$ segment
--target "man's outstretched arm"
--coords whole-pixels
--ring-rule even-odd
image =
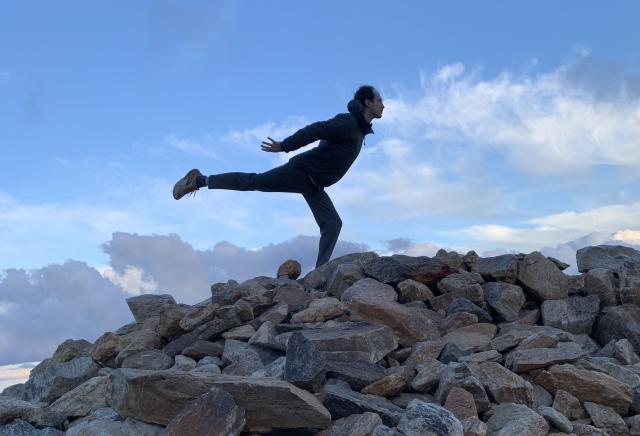
[[[316,122],[306,126],[296,132],[281,142],[275,141],[269,137],[270,142],[262,141],[262,150],[273,152],[281,151],[288,152],[295,150],[318,140],[339,140],[348,138],[351,135],[352,123],[348,116],[339,115],[329,120]]]

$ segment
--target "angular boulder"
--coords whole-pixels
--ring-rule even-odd
[[[534,252],[525,256],[519,264],[518,269],[518,282],[521,283],[524,289],[532,293],[537,298],[542,301],[553,299],[553,300],[564,299],[568,297],[568,277],[551,261],[538,252]]]
[[[147,318],[160,316],[163,306],[168,304],[172,305],[176,305],[176,302],[172,296],[167,294],[160,295],[152,294],[144,294],[128,298],[127,297],[126,301],[137,323],[143,323]]]
[[[443,435],[454,436],[464,436],[463,424],[450,411],[439,405],[430,403],[426,403],[419,400],[413,400],[408,405],[406,411],[398,425],[398,430],[406,436],[439,436]]]
[[[594,323],[600,311],[600,300],[598,296],[594,295],[590,295],[585,297],[571,297],[561,300],[547,300],[542,303],[541,308],[541,313],[543,325],[559,328],[572,333],[581,333],[590,334]]]
[[[25,395],[27,399],[49,403],[53,402],[65,393],[78,386],[96,375],[100,367],[91,357],[86,356],[82,357],[78,357],[66,362],[57,363],[37,372],[33,371],[25,385]]]

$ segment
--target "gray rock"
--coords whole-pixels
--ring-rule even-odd
[[[279,358],[268,364],[262,369],[260,369],[251,374],[251,377],[268,377],[277,379],[284,380],[284,370],[286,362],[286,355]]]
[[[633,267],[626,266],[619,272],[620,276],[619,284],[620,290],[620,299],[622,304],[640,304],[640,263],[632,266]]]
[[[447,366],[434,358],[429,358],[424,362],[417,366],[416,365],[417,374],[411,383],[411,387],[418,392],[433,392],[438,385],[442,372],[446,370]]]
[[[423,302],[429,300],[434,296],[429,287],[421,283],[411,279],[408,279],[398,283],[398,290],[399,302],[406,303],[417,301],[421,301]]]
[[[416,376],[416,371],[413,367],[399,366],[395,366],[386,370],[384,377],[381,378],[362,389],[362,394],[371,394],[386,397],[394,396],[406,389],[410,381]]]
[[[504,403],[496,406],[492,415],[487,422],[487,436],[509,436],[513,435],[534,436],[546,436],[549,426],[546,420],[541,416],[526,406],[520,404]]]
[[[506,355],[505,362],[506,367],[517,373],[527,372],[532,370],[546,367],[557,364],[572,362],[584,357],[588,354],[580,345],[573,342],[560,342],[556,348],[543,348],[517,349]]]
[[[380,282],[371,278],[364,278],[357,281],[351,286],[344,290],[341,296],[341,301],[346,302],[351,302],[354,297],[363,296],[374,298],[383,301],[397,301],[398,295],[392,286]]]
[[[282,344],[276,342],[277,332],[274,325],[271,321],[265,321],[256,332],[249,340],[249,344],[270,348],[278,350],[284,351],[286,347]]]
[[[208,356],[220,356],[224,350],[224,346],[223,342],[214,342],[201,340],[197,340],[192,344],[182,350],[181,354],[194,359],[199,360]]]
[[[584,289],[587,295],[595,295],[599,297],[603,306],[614,306],[620,304],[620,297],[618,281],[611,270],[600,268],[596,268],[589,271],[584,278]]]
[[[273,300],[280,304],[287,304],[289,311],[293,311],[293,312],[301,310],[311,301],[311,295],[306,291],[302,285],[296,283],[296,285],[288,284],[277,288],[277,292]]]
[[[328,360],[363,360],[372,363],[376,363],[397,347],[397,340],[390,329],[384,326],[376,326],[365,323],[346,323],[339,326],[320,329],[312,329],[300,331],[304,336],[313,343],[316,348],[324,353]],[[289,332],[278,335],[275,340],[284,347],[293,333]]]
[[[431,394],[408,392],[404,392],[406,393],[401,393],[389,399],[394,403],[394,404],[404,409],[405,409],[412,400],[417,399],[424,402],[429,403],[435,403],[435,398]]]
[[[47,426],[58,427],[63,423],[66,417],[62,414],[53,411],[46,408],[46,403],[33,402],[11,399],[0,399],[0,425],[15,419],[23,420],[40,427]]]
[[[148,318],[160,315],[163,306],[168,304],[173,305],[177,305],[174,299],[171,295],[165,294],[161,295],[149,294],[145,294],[128,298],[126,301],[137,323],[142,323]]]
[[[520,350],[538,348],[553,348],[557,347],[558,343],[560,342],[560,338],[556,335],[550,334],[543,331],[538,331],[540,332],[534,333],[521,341],[515,349]]]
[[[494,402],[501,403],[512,403],[523,404],[529,407],[533,406],[533,388],[531,383],[497,363],[493,362],[483,362],[478,365],[479,371],[479,379],[488,393],[490,394]]]
[[[91,357],[85,356],[75,358],[69,361],[53,364],[40,371],[32,371],[28,380],[25,385],[25,395],[27,399],[49,403],[54,401],[62,395],[96,375],[99,369],[98,364],[94,362]]]
[[[553,398],[551,394],[547,390],[541,386],[535,383],[531,383],[533,390],[533,407],[534,409],[541,406],[545,406],[550,407],[553,402]]]
[[[623,246],[601,245],[582,248],[577,251],[576,255],[578,270],[581,272],[586,272],[595,268],[602,268],[616,271],[620,271],[624,267],[628,265],[640,264],[640,252],[632,248]]]
[[[462,421],[465,436],[485,436],[487,432],[487,425],[478,418],[470,417],[472,418],[467,418]]]
[[[197,362],[193,359],[189,357],[182,355],[177,355],[174,360],[174,364],[172,368],[173,370],[182,371],[190,371],[196,368]]]
[[[463,425],[450,411],[436,404],[425,403],[418,400],[413,400],[408,406],[398,425],[398,430],[403,434],[407,436],[463,436]]]
[[[205,365],[209,365],[214,364],[212,365],[222,366],[222,361],[219,357],[209,356],[205,356],[197,362],[197,367],[203,366]]]
[[[570,420],[565,416],[554,408],[546,406],[541,406],[536,409],[537,413],[543,417],[553,426],[561,430],[566,433],[571,433],[573,430],[573,426]]]
[[[249,339],[255,334],[255,330],[252,326],[247,324],[232,328],[222,334],[223,339],[231,339],[244,341]]]
[[[499,282],[491,282],[483,285],[484,297],[487,302],[499,315],[502,320],[509,321],[515,321],[519,316],[520,310],[525,302],[525,295],[520,286]]]
[[[203,365],[199,365],[195,368],[190,371],[190,372],[211,375],[218,375],[222,372],[219,365],[213,364],[207,364]]]
[[[640,386],[640,373],[634,371],[629,367],[621,366],[616,359],[603,357],[589,357],[575,362],[575,366],[579,368],[593,370],[605,373],[613,377],[617,380],[623,383],[632,389]]]
[[[357,360],[347,361],[326,360],[327,377],[337,378],[346,382],[354,389],[359,390],[385,376],[385,370],[382,366],[365,361]]]
[[[405,366],[415,366],[428,361],[431,359],[437,359],[441,352],[445,344],[445,342],[441,340],[436,340],[434,341],[425,341],[414,344],[410,349],[410,354],[403,363]]]
[[[484,310],[467,299],[463,298],[457,298],[450,303],[445,309],[448,315],[459,312],[466,312],[471,313],[476,315],[479,322],[493,322],[492,317]]]
[[[554,300],[563,299],[568,297],[568,280],[566,275],[560,271],[554,263],[538,252],[534,252],[525,256],[518,266],[518,280],[522,285],[524,289],[532,293],[540,300]]]
[[[365,273],[370,276],[383,283],[390,284],[396,284],[407,279],[412,279],[430,286],[436,286],[437,283],[452,272],[451,267],[441,260],[424,256],[414,257],[396,254],[391,256],[384,256],[367,259],[362,263]]]
[[[245,425],[245,411],[237,405],[230,394],[218,388],[212,388],[209,392],[205,393],[196,400],[190,403],[177,415],[171,421],[166,427],[164,436],[177,436],[190,435],[213,436],[221,435],[230,436],[239,436]]]
[[[574,333],[581,333],[590,334],[594,323],[599,313],[600,307],[600,301],[598,296],[594,295],[584,297],[571,297],[561,300],[548,300],[543,302],[541,306],[541,314],[544,325],[555,327]]]
[[[469,351],[464,351],[459,348],[453,343],[447,343],[442,350],[438,358],[438,360],[444,364],[447,364],[451,362],[457,362],[462,357],[472,353]]]
[[[3,397],[12,399],[23,400],[25,393],[25,383],[18,383],[5,388],[0,395],[0,400],[2,396]]]
[[[356,414],[343,418],[337,420],[332,423],[331,427],[319,433],[318,436],[370,436],[378,426],[382,425],[382,420],[377,414],[370,412],[366,412],[362,414]]]
[[[11,423],[6,425],[0,425],[0,434],[4,436],[64,436],[65,433],[59,430],[52,428],[37,429],[27,422],[20,420],[16,420]]]
[[[172,340],[178,336],[179,336],[187,332],[180,324],[180,321],[186,316],[189,310],[181,306],[170,304],[166,304],[161,307],[158,322],[157,333],[162,337],[168,340]]]
[[[264,364],[257,351],[257,349],[244,342],[230,339],[225,341],[225,350],[222,356],[222,361],[228,364],[223,370],[224,374],[240,376],[248,376],[257,371],[264,368]]]
[[[612,340],[624,339],[625,338],[629,340],[635,349],[640,349],[640,307],[633,305],[622,305],[609,308],[604,315],[599,318],[593,328],[592,336],[603,346]]]
[[[556,391],[552,407],[564,416],[571,420],[583,419],[587,417],[586,411],[582,407],[580,401],[573,395],[566,391],[560,389]]]
[[[495,325],[490,323],[478,323],[475,324],[459,328],[444,335],[442,339],[445,342],[453,343],[459,348],[464,351],[476,352],[479,351],[488,351],[490,343],[494,337],[497,329]]]
[[[73,421],[66,433],[67,436],[159,436],[163,433],[164,427],[156,425],[145,423],[141,421],[129,418],[123,419],[112,408],[103,408],[95,411],[90,415],[84,418]]]
[[[111,389],[109,377],[105,376],[97,376],[86,381],[72,390],[67,392],[49,406],[49,410],[69,418],[83,417],[91,413],[96,410],[107,406],[107,399]]]
[[[284,370],[284,380],[304,389],[316,392],[320,390],[321,385],[323,384],[326,372],[325,368],[326,358],[315,347],[312,342],[307,339],[300,333],[295,332],[288,341],[287,346],[287,355]]]
[[[629,430],[626,424],[619,414],[617,413],[610,407],[588,401],[583,404],[592,421],[596,427],[606,431],[612,436],[625,436],[629,434]]]
[[[312,300],[307,308],[293,315],[291,321],[293,323],[320,322],[339,317],[345,314],[347,310],[346,306],[337,299],[332,297],[331,297]]]
[[[437,286],[441,293],[448,293],[462,288],[466,288],[476,284],[483,284],[484,280],[479,273],[461,272],[449,275],[438,282]]]
[[[367,412],[377,413],[381,418],[384,424],[392,427],[397,425],[404,411],[404,410],[383,397],[362,394],[338,385],[332,384],[325,384],[322,390],[323,396],[323,403],[331,413],[333,419],[346,417],[355,414],[361,414]]]
[[[131,355],[122,361],[121,367],[128,368],[132,368],[157,370],[170,368],[174,363],[174,359],[162,351],[158,350],[143,350]]]
[[[235,312],[226,317],[214,319],[205,324],[197,330],[199,333],[197,337],[199,340],[214,341],[221,338],[222,333],[232,328],[242,325],[243,324]]]
[[[441,374],[437,389],[435,393],[435,399],[440,405],[444,403],[450,391],[453,387],[459,387],[464,389],[473,395],[477,410],[481,413],[488,410],[490,402],[486,392],[482,384],[472,373],[466,364],[452,362],[448,364]]]
[[[441,295],[432,298],[429,302],[433,310],[439,310],[444,309],[455,300],[459,298],[464,298],[482,307],[486,307],[482,286],[478,284],[475,284],[464,287],[455,289]]]
[[[629,340],[625,339],[621,339],[616,341],[614,347],[614,357],[624,364],[627,365],[632,365],[640,362],[640,359],[636,353],[633,346]]]
[[[304,277],[303,282],[304,285],[307,290],[312,290],[319,289],[325,286],[327,279],[323,273],[318,270],[312,270]]]
[[[391,428],[385,425],[378,425],[371,434],[371,436],[404,436],[394,428]]]
[[[492,281],[499,281],[514,284],[518,277],[518,265],[523,256],[523,255],[507,254],[493,257],[479,258],[473,263],[471,271],[482,275],[484,279],[489,279]]]
[[[328,281],[325,288],[329,293],[331,295],[340,298],[345,290],[361,279],[364,279],[366,276],[361,265],[356,263],[345,263],[337,266],[333,274]]]
[[[289,312],[289,307],[287,303],[282,303],[274,306],[269,309],[256,318],[252,324],[259,331],[259,327],[265,322],[269,321],[275,325],[283,321],[287,316]]]
[[[464,363],[479,363],[489,361],[501,363],[503,359],[501,354],[495,350],[489,350],[487,351],[475,353],[460,357],[459,362]]]

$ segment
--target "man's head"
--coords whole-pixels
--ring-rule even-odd
[[[354,98],[362,103],[364,107],[363,115],[368,122],[375,118],[381,118],[384,107],[380,94],[373,86],[367,85],[363,85],[354,93]]]

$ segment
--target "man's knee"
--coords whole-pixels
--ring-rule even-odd
[[[340,233],[342,227],[342,223],[341,219],[338,217],[334,219],[326,222],[321,225],[321,232],[324,233]]]

